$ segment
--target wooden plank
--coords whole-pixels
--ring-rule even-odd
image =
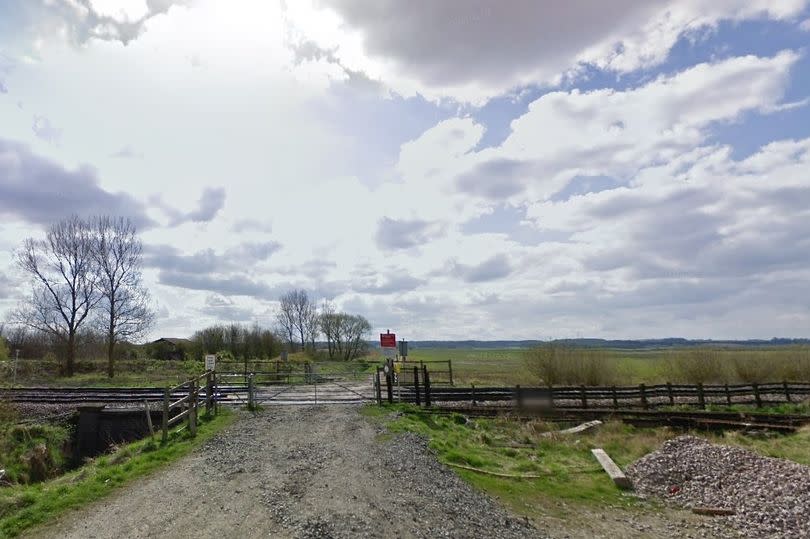
[[[590,450],[605,471],[613,481],[616,486],[622,489],[633,489],[632,483],[622,471],[603,449],[599,448]]]
[[[542,433],[540,436],[547,437],[559,434],[567,435],[572,434],[577,434],[600,425],[602,425],[602,421],[598,420],[592,420],[570,428],[558,431],[554,431]]]

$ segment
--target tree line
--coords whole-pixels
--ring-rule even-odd
[[[15,254],[15,262],[30,278],[31,294],[11,315],[12,322],[46,336],[64,353],[64,374],[71,377],[74,373],[78,341],[83,329],[102,333],[105,340],[108,376],[114,377],[116,344],[138,338],[146,333],[155,320],[148,292],[142,285],[141,263],[142,243],[132,222],[128,218],[101,216],[87,219],[73,216],[48,226],[44,239],[27,238]]]

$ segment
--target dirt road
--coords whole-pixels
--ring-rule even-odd
[[[295,537],[306,538],[353,537],[535,537],[543,535],[521,519],[509,515],[492,500],[474,490],[437,462],[416,436],[381,436],[381,430],[359,415],[357,406],[313,407],[273,407],[255,416],[247,414],[193,455],[167,469],[121,490],[111,497],[65,517],[49,527],[37,531],[35,537],[88,539],[92,538],[193,537],[197,538],[248,537]]]

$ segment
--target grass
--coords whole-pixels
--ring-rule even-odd
[[[65,511],[79,507],[99,499],[137,478],[148,474],[184,456],[202,444],[231,422],[236,416],[225,408],[217,416],[210,418],[202,416],[199,420],[197,437],[191,438],[187,432],[175,430],[165,446],[148,439],[120,447],[115,453],[95,458],[82,467],[50,481],[29,485],[16,485],[0,489],[0,537],[15,537],[25,530],[53,519]]]
[[[539,518],[549,514],[562,518],[575,518],[579,507],[609,507],[630,511],[656,510],[657,502],[641,500],[623,493],[615,487],[590,453],[591,448],[601,447],[623,468],[644,455],[656,449],[665,441],[682,433],[668,428],[638,428],[618,422],[609,422],[591,431],[574,436],[542,435],[547,432],[557,430],[558,426],[541,420],[523,421],[504,419],[467,419],[461,415],[439,416],[424,412],[408,413],[417,409],[403,405],[386,407],[367,406],[363,411],[368,417],[384,422],[392,433],[410,431],[426,436],[441,462],[451,465],[457,464],[497,473],[541,476],[536,479],[508,479],[457,468],[456,473],[476,487],[498,498],[517,513],[532,518]],[[810,464],[810,429],[806,428],[793,435],[764,438],[749,437],[735,432],[724,434],[697,434],[715,442],[741,446],[768,456],[786,458],[805,464]]]
[[[604,376],[606,384],[629,385],[646,384],[714,382],[719,383],[746,383],[754,381],[810,380],[810,348],[786,346],[763,349],[705,349],[701,348],[628,350],[620,349],[603,349],[590,352],[607,365]],[[514,348],[496,349],[445,349],[411,348],[408,361],[451,361],[455,385],[497,386],[538,385],[544,383],[538,373],[527,360],[527,350]],[[582,373],[583,380],[571,383],[586,383],[587,373]],[[437,364],[436,369],[445,369]]]

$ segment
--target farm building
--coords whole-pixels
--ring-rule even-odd
[[[162,337],[150,343],[151,355],[157,359],[178,360],[182,360],[186,358],[186,353],[192,345],[192,341],[184,338],[180,338]]]

